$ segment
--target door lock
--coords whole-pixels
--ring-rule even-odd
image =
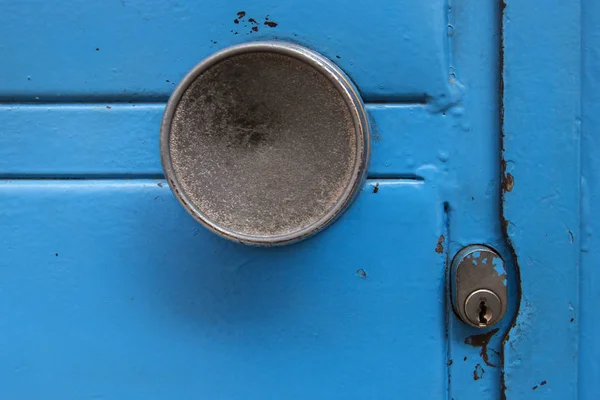
[[[456,255],[452,263],[451,272],[451,282],[452,304],[457,315],[462,321],[471,326],[481,328],[492,326],[501,320],[506,312],[508,303],[506,271],[504,262],[497,252],[487,246],[479,245],[472,245],[464,248]]]

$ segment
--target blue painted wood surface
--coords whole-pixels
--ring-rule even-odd
[[[53,50],[44,65],[31,63],[32,53],[19,53],[8,72],[0,100],[34,104],[5,104],[0,109],[5,135],[0,136],[0,176],[5,177],[1,215],[11,233],[2,240],[21,269],[5,264],[6,298],[21,305],[8,314],[6,342],[19,343],[5,358],[5,393],[35,397],[43,392],[62,397],[119,397],[300,398],[445,398],[480,399],[482,395],[500,394],[501,367],[488,367],[475,379],[484,359],[480,348],[464,343],[480,331],[461,326],[448,305],[444,284],[446,263],[463,244],[488,243],[504,252],[499,220],[499,150],[497,40],[499,11],[491,4],[479,4],[407,1],[375,7],[357,2],[319,5],[322,15],[286,2],[280,4],[279,38],[305,43],[340,64],[353,79],[367,100],[373,130],[373,152],[369,173],[380,185],[375,195],[373,180],[344,217],[327,231],[306,242],[280,249],[250,249],[229,244],[207,233],[178,208],[166,187],[159,188],[152,179],[160,177],[157,137],[164,100],[180,77],[202,57],[230,43],[269,36],[221,37],[216,43],[203,43],[209,33],[193,11],[177,33],[165,29],[181,22],[165,4],[134,6],[150,19],[108,4],[105,10],[89,4],[76,10],[50,38],[37,36],[31,47],[39,52],[42,44]],[[1,51],[20,49],[22,37],[45,29],[45,21],[35,26],[19,16],[35,3],[8,5],[13,12],[2,16],[14,40]],[[216,20],[238,7],[237,3],[210,8],[204,2],[205,18]],[[86,41],[100,38],[109,17],[114,28],[89,58]],[[78,70],[65,67],[59,48],[69,48]],[[505,326],[491,338],[490,355],[506,330]],[[46,326],[49,334],[43,341],[34,334]],[[64,282],[54,276],[54,265],[66,274]],[[122,30],[138,30],[142,35],[118,35]],[[50,350],[43,356],[34,356],[45,343]],[[351,28],[360,14],[363,31]],[[333,22],[330,27],[322,22],[323,14]],[[94,179],[74,182],[63,178]],[[376,281],[370,289],[359,285]],[[266,272],[254,270],[266,263]],[[178,343],[171,354],[170,343]]]
[[[322,2],[154,1],[0,1],[0,59],[0,206],[0,399],[95,398],[333,399],[404,398],[460,400],[498,398],[596,399],[600,352],[595,336],[598,323],[588,309],[598,309],[597,204],[598,80],[599,58],[598,7],[593,0],[578,2],[502,2],[444,1]],[[303,243],[275,249],[257,249],[232,244],[207,232],[179,207],[162,178],[158,148],[158,131],[164,103],[182,76],[203,57],[232,44],[261,39],[291,40],[315,49],[339,64],[354,80],[365,99],[373,131],[370,177],[357,201],[335,225]],[[498,249],[507,262],[511,303],[506,319],[491,331],[468,328],[456,319],[444,291],[445,266],[462,246],[483,242]],[[500,211],[503,206],[510,243],[506,243]],[[516,253],[521,278],[516,275],[511,246]],[[501,201],[502,172],[506,193]]]
[[[444,257],[434,250],[444,225],[443,210],[434,190],[424,183],[409,181],[379,181],[377,194],[372,192],[376,182],[367,182],[357,202],[336,224],[313,239],[282,248],[254,248],[231,243],[200,227],[178,204],[164,181],[95,181],[5,182],[0,184],[3,260],[0,270],[0,350],[0,398],[129,398],[295,399],[324,398],[364,399],[373,397],[391,399],[406,395],[443,398],[446,392],[446,369],[444,311]],[[396,232],[399,225],[410,231],[410,235]]]
[[[503,209],[507,232],[518,260],[521,285],[521,296],[518,315],[504,348],[506,399],[536,398],[549,399],[574,399],[578,397],[579,315],[586,309],[580,309],[579,278],[581,234],[580,195],[581,168],[580,159],[581,83],[580,79],[581,43],[581,12],[579,2],[565,2],[552,0],[544,3],[508,1],[504,10],[504,158],[506,163],[504,205]]]
[[[370,100],[408,99],[447,96],[447,64],[445,48],[447,41],[445,1],[385,0],[375,4],[365,0],[346,1],[338,0],[327,1],[265,0],[250,2],[237,0],[169,1],[146,0],[70,1],[62,0],[50,2],[41,0],[13,1],[3,0],[0,18],[0,37],[9,38],[0,48],[0,60],[10,60],[10,68],[6,68],[0,76],[0,100],[34,102],[86,100],[95,99],[147,100],[166,99],[180,79],[199,61],[222,48],[247,41],[273,39],[294,41],[312,48],[338,63],[357,84],[364,97]]]
[[[600,375],[600,343],[598,339],[600,324],[595,312],[600,306],[600,159],[597,154],[600,147],[600,54],[600,3],[593,0],[584,0],[582,4],[582,32],[581,121],[581,167],[580,214],[581,222],[580,233],[581,255],[580,261],[579,288],[580,305],[578,314],[579,326],[578,368],[579,376],[578,394],[581,400],[593,400],[600,397],[598,382]]]

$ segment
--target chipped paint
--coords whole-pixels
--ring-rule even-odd
[[[359,277],[367,279],[366,278],[368,277],[366,272],[365,270],[361,268],[361,269],[356,270],[356,273]]]
[[[503,190],[506,192],[510,192],[513,190],[514,184],[514,178],[512,174],[510,173],[506,173],[503,180]]]
[[[438,254],[442,254],[444,250],[443,245],[445,239],[444,235],[440,235],[435,250]]]
[[[478,335],[474,335],[470,336],[465,339],[464,343],[472,346],[481,348],[480,355],[485,364],[491,367],[497,367],[497,365],[493,364],[489,361],[488,346],[491,339],[499,330],[499,328],[496,328],[486,333]]]
[[[494,270],[498,275],[499,276],[506,275],[505,265],[502,259],[498,257],[494,257],[492,261],[492,265],[494,266]]]
[[[473,376],[474,380],[477,380],[482,379],[485,372],[485,371],[481,365],[479,364],[477,364],[473,372]]]

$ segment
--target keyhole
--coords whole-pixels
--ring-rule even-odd
[[[478,316],[479,324],[482,325],[487,325],[490,321],[492,317],[492,313],[489,307],[488,308],[484,300],[479,303]]]

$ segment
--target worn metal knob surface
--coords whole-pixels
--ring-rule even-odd
[[[301,46],[280,42],[255,42],[227,48],[202,61],[181,82],[168,102],[161,128],[161,155],[165,174],[174,193],[189,213],[206,226],[224,237],[247,244],[274,245],[298,241],[324,228],[343,212],[358,192],[365,177],[369,154],[369,128],[362,100],[348,77],[333,63],[317,53]]]

